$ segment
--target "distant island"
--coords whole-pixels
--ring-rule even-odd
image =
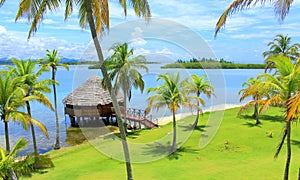
[[[174,63],[167,64],[163,66],[160,67],[164,69],[171,68],[175,68],[194,69],[264,69],[266,65],[262,64],[246,64],[236,63],[229,61],[227,61],[222,58],[220,60],[209,58],[203,58],[199,59],[195,58],[189,59],[191,60],[186,61],[179,59]]]
[[[139,64],[160,64],[160,62],[151,62],[146,60],[142,60],[141,59],[134,61]],[[96,64],[89,66],[88,69],[100,69],[100,63],[98,62],[96,62]]]
[[[98,63],[98,61],[85,61],[77,59],[67,58],[63,58],[59,61],[62,63],[70,65],[94,65]],[[16,58],[10,58],[2,57],[4,58],[0,58],[0,65],[10,65],[14,64],[12,62],[13,59],[18,59]],[[32,61],[36,61],[42,64],[42,59],[31,59]]]

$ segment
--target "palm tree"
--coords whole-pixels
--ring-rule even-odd
[[[224,27],[228,16],[230,16],[234,13],[238,12],[250,7],[254,7],[258,5],[264,6],[264,5],[267,1],[263,0],[234,0],[226,9],[220,17],[216,25],[215,32],[215,36],[214,34],[215,38],[222,27]],[[288,13],[291,6],[294,1],[286,0],[272,0],[268,1],[268,2],[273,5],[274,5],[274,9],[277,16],[278,15],[280,21],[282,22],[285,18]]]
[[[24,84],[25,76],[19,77],[14,75],[14,70],[8,70],[10,71],[4,70],[6,71],[0,71],[0,111],[1,119],[4,123],[5,133],[6,151],[10,152],[9,134],[8,129],[8,124],[9,120],[17,121],[21,123],[25,130],[27,130],[30,123],[37,125],[43,132],[47,132],[46,128],[43,124],[36,120],[30,117],[28,114],[17,110],[25,105],[26,101],[30,101],[38,99],[38,97],[32,95],[26,96],[28,90],[28,86]]]
[[[60,59],[62,58],[57,56],[58,51],[54,49],[52,52],[50,50],[46,50],[46,58],[42,60],[46,64],[43,64],[43,68],[47,68],[51,67],[52,75],[52,80],[54,100],[54,108],[56,120],[56,139],[54,147],[55,150],[60,149],[60,139],[59,122],[57,106],[57,102],[56,85],[56,75],[57,69],[58,67],[62,67],[66,69],[67,70],[69,70],[69,66],[66,64],[60,63]]]
[[[300,92],[298,92],[298,93],[291,97],[287,102],[287,108],[289,109],[289,113],[285,116],[287,116],[286,118],[287,120],[291,120],[295,118],[299,118],[300,116]]]
[[[268,92],[268,96],[264,99],[257,100],[249,102],[248,105],[252,105],[253,103],[257,103],[261,104],[260,112],[264,110],[271,105],[280,105],[284,107],[286,112],[286,116],[285,119],[286,123],[283,136],[281,141],[278,147],[274,157],[276,158],[280,152],[286,138],[287,142],[287,154],[286,165],[284,175],[284,179],[287,180],[289,176],[289,169],[291,157],[291,145],[290,141],[291,131],[291,122],[293,114],[293,108],[296,108],[295,101],[293,101],[293,96],[299,92],[300,80],[300,59],[297,60],[295,64],[293,64],[289,57],[282,55],[272,55],[269,60],[275,63],[276,71],[273,75],[264,73],[260,77],[265,80],[260,83],[253,85],[253,88],[249,89],[249,94],[253,94],[255,91],[255,89],[262,89],[266,92]]]
[[[23,166],[19,166],[19,162],[15,160],[17,160],[17,156],[20,151],[24,149],[27,145],[27,143],[24,138],[20,138],[22,139],[19,139],[13,148],[12,151],[7,154],[4,149],[3,150],[1,146],[0,149],[0,155],[1,153],[0,160],[0,176],[4,179],[18,179],[16,172],[16,171],[20,172],[17,174],[28,171],[27,167],[24,162]]]
[[[197,76],[196,74],[192,74],[191,77],[192,82],[189,81],[187,85],[187,88],[190,93],[195,93],[197,97],[201,98],[200,97],[201,93],[205,94],[207,98],[211,98],[211,95],[213,95],[214,89],[215,88],[211,85],[209,80],[206,80],[207,76]],[[202,111],[201,109],[197,109],[197,112],[196,119],[193,125],[194,129],[198,124],[198,122],[200,111],[202,115]],[[198,100],[197,105],[199,108],[201,102],[204,107],[205,105],[205,103],[202,99],[200,102]]]
[[[27,114],[18,110],[19,107],[23,106],[25,102],[24,100],[26,90],[26,86],[22,85],[21,87],[20,84],[24,81],[24,77],[14,77],[13,75],[13,71],[9,70],[11,71],[1,71],[0,74],[0,92],[1,96],[0,101],[0,109],[1,119],[4,123],[5,133],[6,151],[10,153],[10,145],[8,128],[8,124],[9,120],[18,121],[22,124],[22,126],[26,129],[28,128],[27,124],[29,120],[29,118]]]
[[[297,60],[295,59],[299,58],[299,53],[298,51],[300,47],[300,45],[299,43],[293,44],[291,44],[291,37],[282,35],[283,34],[279,34],[275,36],[274,40],[268,43],[270,50],[263,52],[263,55],[266,59],[266,67],[265,69],[272,68],[272,67],[274,64],[274,62],[270,61],[267,60],[270,56],[271,55],[278,55],[282,54],[291,58],[291,60]]]
[[[242,101],[246,98],[248,97],[252,97],[252,100],[256,102],[254,104],[254,111],[252,117],[254,117],[256,120],[256,125],[260,124],[259,117],[259,112],[258,107],[259,109],[259,103],[255,101],[261,100],[266,94],[267,96],[267,92],[264,91],[264,89],[260,88],[259,87],[261,83],[263,83],[262,78],[261,80],[258,76],[257,78],[250,78],[245,82],[244,82],[242,86],[245,87],[239,91],[239,95],[242,94],[240,101]],[[238,114],[239,114],[248,107],[247,105],[242,107]]]
[[[163,83],[154,88],[149,88],[147,89],[147,93],[155,93],[155,94],[147,99],[148,105],[147,109],[146,107],[146,112],[148,112],[152,109],[154,108],[158,110],[158,109],[162,107],[166,107],[172,112],[173,120],[173,140],[171,150],[171,152],[175,152],[177,150],[176,141],[176,119],[175,115],[176,115],[178,109],[182,106],[193,108],[194,107],[200,110],[201,110],[199,106],[196,105],[198,104],[193,104],[193,101],[202,102],[202,101],[199,97],[193,96],[188,96],[186,90],[185,92],[185,87],[187,79],[180,81],[180,78],[179,73],[175,74],[169,74],[167,73],[163,75],[158,75],[157,80],[158,81],[162,79]]]
[[[116,44],[111,47],[110,50],[113,50],[113,55],[109,58],[106,59],[105,63],[106,67],[109,72],[108,77],[109,75],[110,81],[115,81],[113,89],[117,92],[114,92],[117,94],[120,88],[123,92],[124,96],[124,118],[126,123],[127,97],[130,102],[131,99],[131,91],[132,85],[135,89],[139,89],[138,88],[143,92],[144,88],[144,82],[140,73],[136,68],[143,69],[147,71],[148,71],[148,68],[144,65],[137,62],[135,60],[146,59],[142,56],[138,56],[131,59],[129,59],[133,54],[133,48],[129,49],[128,50],[128,46],[127,42],[122,44]]]
[[[28,91],[25,96],[27,97],[31,95],[36,97],[35,101],[36,100],[44,105],[48,107],[52,110],[54,110],[51,103],[47,97],[42,93],[47,92],[48,94],[51,90],[49,87],[49,85],[53,84],[52,80],[46,79],[47,80],[38,81],[38,77],[46,70],[42,67],[36,72],[35,73],[35,68],[37,63],[32,61],[29,59],[26,61],[12,60],[12,61],[15,66],[16,67],[11,69],[13,70],[15,75],[21,77],[25,77],[25,79],[23,83],[28,86]],[[35,131],[33,123],[29,122],[30,125],[32,136],[34,150],[34,154],[37,155],[38,153],[36,140]],[[25,104],[26,103],[27,112],[31,119],[31,111],[30,102],[26,100]],[[42,128],[44,131],[43,132],[47,137],[48,135],[46,128]]]
[[[8,154],[1,146],[0,149],[0,176],[4,179],[19,179],[17,178],[23,175],[29,176],[32,172],[36,172],[39,170],[34,167],[36,158],[37,160],[41,162],[40,166],[44,168],[53,167],[54,167],[53,163],[50,158],[46,155],[39,156],[38,159],[36,156],[28,155],[25,157],[20,157],[18,156],[21,150],[22,150],[26,147],[28,143],[25,139],[26,138],[20,138],[10,152]]]
[[[111,96],[113,105],[116,111],[117,116],[117,120],[122,140],[122,145],[124,150],[125,162],[126,160],[127,178],[129,179],[133,179],[129,153],[124,127],[122,125],[121,115],[115,93],[112,89],[111,83],[108,79],[108,75],[106,67],[104,65],[104,58],[103,54],[98,37],[98,35],[102,35],[105,30],[109,30],[109,10],[108,1],[106,0],[99,1],[95,0],[65,0],[65,20],[71,15],[73,10],[73,6],[76,5],[79,7],[79,12],[80,26],[84,29],[89,25],[92,37],[100,64],[103,77],[107,79],[106,84]],[[37,31],[37,27],[38,23],[44,19],[44,15],[49,11],[54,11],[59,8],[61,1],[57,0],[46,1],[38,0],[34,1],[30,0],[22,0],[17,14],[16,19],[17,20],[22,16],[26,16],[28,20],[32,22],[31,27],[29,31],[28,38],[30,38],[31,34]],[[151,15],[149,5],[147,0],[130,0],[129,2],[132,6],[136,15],[140,17],[144,17],[148,20]],[[123,8],[125,16],[127,16],[127,0],[120,0],[119,2]]]

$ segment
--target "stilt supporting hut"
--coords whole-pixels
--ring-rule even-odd
[[[84,83],[76,89],[65,98],[62,101],[65,106],[64,111],[65,109],[65,116],[69,116],[71,122],[71,126],[76,127],[76,126],[89,124],[93,126],[97,123],[99,126],[99,122],[104,122],[105,124],[110,123],[114,123],[112,117],[114,113],[112,101],[109,92],[102,87],[102,79],[97,75],[93,75]],[[123,103],[123,95],[117,94],[117,99],[120,105],[124,104]]]

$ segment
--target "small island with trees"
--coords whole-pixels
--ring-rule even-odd
[[[185,61],[187,60],[178,59],[177,62],[169,64],[167,64],[161,67],[162,68],[166,69],[167,68],[175,68],[194,69],[264,69],[266,65],[262,64],[247,64],[235,63],[231,61],[227,61],[222,58],[219,60],[211,58],[206,58],[202,57],[204,58],[190,58],[192,59]]]

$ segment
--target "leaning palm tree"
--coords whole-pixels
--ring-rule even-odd
[[[190,93],[195,93],[197,97],[201,98],[200,97],[200,95],[203,93],[207,98],[211,98],[211,94],[212,96],[214,93],[214,87],[211,85],[209,80],[206,80],[207,76],[197,76],[196,74],[192,74],[191,77],[191,81],[188,81],[187,87],[186,87]],[[195,123],[194,121],[193,127],[196,127],[198,124],[199,116],[200,112],[202,115],[202,111],[201,109],[197,109],[197,113]],[[197,106],[200,107],[200,103],[204,106],[205,106],[205,102],[201,99],[202,100],[197,102]]]
[[[4,179],[18,179],[18,174],[22,174],[21,173],[30,171],[30,169],[28,166],[29,162],[22,162],[22,164],[20,167],[20,161],[17,161],[17,156],[20,151],[24,149],[27,145],[27,143],[24,138],[20,138],[12,149],[12,151],[8,153],[1,147],[0,148],[0,176]],[[18,172],[20,173],[16,173],[16,171]]]
[[[26,130],[28,128],[27,123],[29,118],[28,118],[27,114],[20,111],[18,111],[18,108],[24,105],[24,99],[26,88],[25,86],[20,86],[20,82],[21,84],[24,80],[24,77],[15,77],[12,75],[13,71],[9,70],[11,71],[1,71],[0,74],[0,92],[1,96],[0,101],[0,110],[1,120],[3,121],[5,130],[4,131],[5,133],[6,151],[10,152],[10,146],[9,133],[8,126],[9,120],[20,121],[23,126]]]
[[[289,113],[287,114],[287,118],[285,119],[290,120],[291,120],[295,118],[298,118],[299,120],[300,114],[300,92],[298,92],[298,93],[291,97],[287,102],[287,108],[289,109]]]
[[[158,81],[162,79],[163,83],[153,88],[149,88],[147,89],[147,93],[153,93],[155,94],[147,99],[148,105],[147,109],[146,107],[146,112],[148,112],[153,108],[158,110],[159,108],[166,107],[172,112],[173,121],[173,139],[172,143],[171,152],[175,152],[177,150],[176,139],[176,116],[175,116],[179,108],[182,106],[193,108],[197,108],[197,109],[201,110],[200,107],[193,103],[194,101],[198,102],[202,102],[202,101],[199,97],[195,96],[188,96],[186,90],[185,91],[185,86],[187,79],[180,81],[180,78],[179,73],[175,74],[169,74],[167,73],[163,75],[158,75],[157,80]]]
[[[54,108],[56,120],[56,139],[54,147],[55,150],[60,149],[60,133],[58,113],[57,107],[57,103],[56,84],[56,74],[58,67],[62,67],[66,69],[67,70],[69,70],[69,66],[66,64],[60,63],[60,59],[62,58],[57,56],[58,51],[54,49],[52,52],[50,50],[46,50],[47,54],[46,53],[46,58],[43,60],[41,61],[45,61],[42,63],[45,63],[42,68],[47,68],[51,67],[52,74],[52,78],[53,84],[52,82],[53,87],[54,103]]]
[[[245,82],[242,84],[243,88],[238,92],[241,96],[240,101],[242,101],[246,99],[248,97],[252,97],[252,101],[253,99],[255,102],[254,105],[254,111],[252,117],[256,119],[256,125],[260,124],[261,123],[259,120],[259,103],[255,101],[261,100],[265,95],[269,94],[263,89],[258,87],[263,83],[263,82],[261,78],[257,77],[258,78],[250,78]],[[247,106],[243,106],[240,110],[238,114],[239,114],[246,109]]]
[[[234,0],[226,9],[220,17],[216,25],[215,32],[215,38],[222,27],[224,27],[228,16],[230,16],[234,13],[238,12],[250,7],[254,7],[258,5],[264,6],[265,3],[268,2],[274,6],[274,9],[277,16],[278,14],[279,20],[279,21],[283,21],[288,13],[290,8],[294,1],[286,0],[272,0],[268,1],[264,0]]]
[[[270,94],[263,99],[250,101],[247,105],[252,105],[255,103],[261,104],[260,112],[266,109],[271,105],[280,105],[285,108],[286,114],[285,120],[286,122],[283,136],[281,141],[278,147],[274,157],[276,158],[280,152],[286,139],[287,145],[287,156],[285,170],[284,175],[284,179],[287,180],[289,176],[289,169],[291,157],[291,145],[290,141],[291,131],[291,119],[292,121],[291,115],[293,111],[291,107],[293,103],[292,103],[291,99],[294,95],[299,93],[300,79],[300,59],[297,60],[295,64],[293,64],[289,57],[282,55],[270,56],[270,61],[275,62],[276,71],[273,75],[264,73],[260,77],[265,81],[258,83],[249,90],[249,93],[257,91],[254,89],[262,89]]]
[[[44,93],[48,93],[52,90],[49,87],[49,85],[53,84],[53,81],[49,79],[38,81],[38,77],[46,70],[42,67],[37,71],[35,69],[37,62],[34,62],[29,59],[27,61],[13,60],[12,61],[15,66],[16,67],[11,69],[13,70],[15,75],[21,77],[25,77],[24,82],[21,82],[28,86],[28,90],[25,96],[26,97],[30,96],[31,95],[36,97],[36,99],[35,100],[50,108],[52,110],[54,110],[51,103],[47,97]],[[34,150],[34,154],[37,155],[38,153],[36,138],[34,126],[34,124],[30,122],[30,126],[32,135],[32,139]],[[25,101],[28,115],[31,117],[31,110],[30,101]],[[47,130],[42,132],[47,136],[48,136]],[[46,127],[42,129],[46,130]]]
[[[10,145],[8,125],[9,121],[11,120],[20,122],[26,131],[28,128],[28,124],[31,123],[35,124],[40,127],[42,131],[46,131],[45,126],[38,121],[32,118],[26,113],[19,111],[19,108],[23,107],[26,101],[30,101],[38,98],[35,96],[26,96],[28,88],[24,83],[25,77],[18,77],[14,76],[14,72],[11,70],[7,71],[0,71],[0,95],[1,93],[0,102],[0,111],[1,119],[4,123],[5,140],[6,146],[6,151],[10,152]]]
[[[30,155],[28,155],[25,157],[20,157],[19,154],[27,145],[28,142],[24,139],[26,138],[22,138],[17,141],[17,142],[9,153],[7,153],[1,146],[0,149],[0,176],[4,179],[19,179],[17,178],[23,175],[25,176],[29,176],[34,172],[38,172],[39,170],[35,168],[35,165],[36,159],[40,162],[41,162],[40,166],[44,168],[54,167],[53,163],[50,158],[46,155],[43,155],[38,157]]]
[[[101,70],[103,77],[107,79],[106,84],[111,96],[113,105],[116,111],[119,128],[122,140],[123,147],[127,170],[127,179],[133,179],[132,173],[129,152],[124,128],[122,125],[121,115],[115,93],[112,89],[111,83],[108,79],[108,75],[106,67],[104,65],[104,58],[103,54],[98,37],[98,35],[102,36],[102,35],[105,30],[109,30],[109,8],[108,1],[106,0],[99,1],[95,0],[65,0],[65,19],[69,18],[73,11],[73,6],[78,6],[79,12],[80,26],[84,29],[86,29],[88,24],[90,29],[92,37],[100,64]],[[22,0],[16,17],[16,20],[23,16],[27,17],[28,20],[32,22],[32,24],[29,31],[28,38],[30,38],[32,33],[36,32],[39,23],[43,20],[47,11],[54,11],[60,7],[62,1],[56,0],[46,1],[42,0],[38,0],[34,1],[30,0]],[[147,0],[129,0],[129,4],[133,7],[135,14],[140,17],[144,17],[148,20],[151,15],[149,5]],[[125,16],[127,16],[127,8],[128,4],[126,0],[120,0],[119,2],[123,8]]]
[[[142,56],[130,58],[133,54],[134,51],[133,48],[129,49],[127,43],[121,44],[115,44],[109,49],[114,51],[111,57],[106,59],[105,64],[107,69],[109,73],[108,75],[110,79],[110,81],[114,81],[114,88],[116,95],[120,89],[123,91],[124,97],[124,118],[126,123],[126,119],[127,101],[131,101],[131,96],[132,90],[131,92],[132,85],[136,89],[140,89],[142,93],[144,89],[144,82],[140,73],[136,68],[141,69],[148,71],[148,68],[144,65],[136,62],[136,60],[146,59]],[[104,83],[107,79],[103,79]]]
[[[298,51],[300,47],[300,45],[299,43],[293,44],[291,44],[291,37],[282,35],[283,34],[279,34],[275,36],[274,40],[268,43],[270,50],[263,52],[263,56],[267,59],[265,61],[266,65],[265,69],[271,68],[269,69],[271,69],[274,64],[274,62],[268,60],[268,59],[270,56],[271,55],[278,55],[282,54],[291,58],[291,60],[297,60],[295,59],[299,58],[299,53]]]

